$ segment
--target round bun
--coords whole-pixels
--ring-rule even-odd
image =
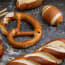
[[[59,9],[54,6],[50,5],[45,5],[42,9],[42,17],[45,21],[47,23],[50,25],[57,25],[63,21],[63,16]]]

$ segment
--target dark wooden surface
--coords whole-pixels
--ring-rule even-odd
[[[60,38],[64,37],[65,39],[65,0],[45,0],[45,2],[43,2],[43,4],[39,7],[31,10],[19,11],[16,9],[16,0],[0,0],[0,10],[4,8],[8,8],[8,11],[14,11],[21,12],[25,12],[33,16],[41,23],[43,32],[41,40],[36,44],[26,49],[18,49],[12,48],[12,47],[9,43],[7,39],[7,37],[5,37],[5,36],[1,34],[2,38],[2,43],[5,49],[5,53],[2,59],[0,59],[0,65],[5,65],[6,64],[11,60],[16,57],[21,56],[21,55],[30,53],[34,51],[38,48],[40,48],[40,46],[41,46],[47,42],[51,40],[56,38]],[[45,23],[42,19],[41,12],[41,8],[46,4],[50,4],[55,6],[60,9],[63,14],[64,18],[64,19],[63,23],[56,27],[50,26]],[[33,30],[32,26],[27,23],[23,21],[21,23],[21,30],[27,30],[25,31],[32,30]],[[11,23],[7,25],[7,29],[9,30],[16,27],[16,21],[12,21]],[[20,41],[23,40],[21,41],[26,40],[30,38],[31,38],[31,36],[29,37],[19,36],[21,37],[15,37],[15,39]],[[60,65],[65,65],[65,62],[64,62]]]

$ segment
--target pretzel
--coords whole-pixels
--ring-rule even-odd
[[[30,46],[34,44],[39,40],[40,40],[42,33],[42,29],[41,25],[36,19],[29,15],[25,13],[12,13],[14,12],[7,14],[1,21],[0,26],[3,34],[7,36],[9,41],[13,46],[13,47],[20,48],[25,48]],[[20,31],[20,28],[21,20],[25,20],[29,22],[28,23],[32,24],[33,28],[34,26],[34,31]],[[13,20],[16,19],[17,21],[17,27],[16,28],[11,30],[11,31],[8,32],[5,26],[7,25],[5,24],[9,24],[8,23],[12,21],[10,20]],[[21,36],[19,35],[28,36],[33,35],[34,37],[28,40],[22,42],[21,40],[21,42],[17,41],[14,40],[14,36]]]
[[[21,10],[30,9],[40,6],[42,4],[43,0],[17,0],[16,4],[17,8],[17,9]]]
[[[63,16],[59,9],[54,6],[50,5],[45,5],[44,7],[43,5],[42,12],[42,17],[45,21],[47,23],[50,25],[57,25],[63,21]]]
[[[4,52],[4,47],[3,49],[1,42],[1,38],[0,40],[0,58],[3,56]]]
[[[7,65],[58,65],[58,64],[61,64],[63,60],[63,59],[60,59],[56,57],[59,56],[61,57],[64,56],[65,59],[65,56],[64,55],[65,54],[65,38],[58,38],[50,41],[38,49],[34,52],[29,54],[31,54],[24,55],[17,58],[16,58],[9,62]],[[51,52],[54,52],[54,54],[49,53],[50,52],[49,48],[47,49],[47,51],[43,51],[45,50],[44,47],[51,47],[50,49],[52,49],[53,51],[51,51]],[[62,50],[62,48],[64,48],[64,51]],[[55,54],[57,52],[58,54]],[[54,48],[56,46],[56,48]],[[62,48],[60,46],[62,46]],[[59,48],[58,50],[57,48]],[[59,53],[61,53],[61,55]],[[59,49],[61,49],[59,50]],[[47,52],[47,51],[49,51]],[[55,56],[54,55],[55,54]],[[58,55],[56,56],[56,55]],[[57,46],[56,45],[57,45]],[[52,47],[51,46],[52,46]],[[54,48],[54,49],[53,49]],[[62,51],[61,50],[62,50]],[[64,53],[64,54],[63,54]]]
[[[2,33],[7,36],[8,34],[8,30],[6,29],[6,25],[10,22],[12,22],[10,21],[14,19],[14,12],[11,12],[7,14],[6,15],[2,20],[1,18],[0,24],[0,28]]]

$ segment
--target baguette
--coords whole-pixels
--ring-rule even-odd
[[[51,41],[47,43],[42,47],[38,50],[41,51],[49,53],[53,55],[59,59],[64,59],[65,57],[65,39],[63,38],[58,38],[60,39],[56,39]]]
[[[35,64],[38,65],[39,64],[39,65],[58,65],[58,64],[61,64],[63,60],[65,57],[63,58],[63,56],[64,54],[63,53],[65,53],[65,50],[62,50],[62,48],[65,48],[65,39],[64,38],[58,38],[58,39],[55,39],[47,43],[45,45],[35,51],[36,51],[30,54],[27,54],[28,55],[20,56],[20,57],[16,58],[8,63],[7,65],[16,65],[17,63],[18,65],[32,65],[33,64],[33,65]],[[52,48],[49,48],[52,49],[53,51],[51,51],[49,49],[46,49],[46,47],[52,47]],[[55,52],[53,54],[49,52]],[[61,44],[62,48],[60,47]],[[54,47],[56,46],[56,49]],[[55,53],[57,52],[58,54]],[[29,63],[31,62],[32,64]],[[59,49],[57,49],[59,47]],[[53,47],[54,49],[52,49]],[[59,53],[61,53],[60,55]],[[58,56],[60,56],[60,58]],[[46,51],[46,50],[48,50]],[[45,49],[46,49],[46,50]],[[62,50],[62,51],[61,50]],[[33,63],[32,63],[33,62]]]

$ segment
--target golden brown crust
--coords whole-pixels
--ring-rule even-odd
[[[43,16],[45,20],[47,20],[46,22],[50,24],[51,24],[51,21],[54,16],[56,16],[57,13],[59,13],[58,9],[56,7],[52,7],[50,8],[45,12]],[[48,18],[49,19],[47,19],[47,18]]]
[[[56,63],[49,61],[46,59],[41,57],[35,56],[25,57],[26,55],[22,56],[21,56],[17,58],[16,58],[8,63],[7,65],[9,65],[14,64],[12,63],[16,60],[18,60],[22,59],[20,60],[25,59],[29,61],[32,61],[39,64],[40,65],[58,65],[58,63]],[[17,63],[16,61],[15,64]],[[19,63],[20,63],[20,62],[19,61]],[[24,64],[25,64],[25,63],[24,62]]]
[[[49,53],[53,55],[59,59],[64,59],[65,57],[65,53],[62,53],[52,49],[47,48],[43,48],[45,49],[41,50],[41,52],[45,52]]]
[[[32,57],[28,57],[27,60],[31,60],[36,62],[42,65],[58,65],[56,63],[50,62],[47,60],[40,57],[34,56],[30,56]]]
[[[63,19],[63,16],[61,16],[55,21],[55,25],[59,25],[57,24],[62,23]]]
[[[2,57],[4,53],[4,49],[1,44],[1,38],[0,41],[0,59]]]
[[[54,42],[54,41],[61,41],[61,42],[65,43],[65,38],[56,38],[56,39],[50,41],[47,43],[45,45],[41,47],[34,52],[30,54],[36,54],[36,53],[46,53],[51,55],[47,55],[50,56],[51,58],[56,59],[57,62],[56,63],[46,60],[45,58],[43,58],[43,56],[37,54],[37,55],[29,55],[27,56],[28,55],[20,56],[20,57],[16,58],[8,63],[13,63],[13,61],[20,60],[20,59],[27,59],[27,60],[35,61],[36,63],[38,63],[42,65],[44,64],[44,65],[57,65],[57,64],[61,64],[62,61],[62,59],[64,59],[65,57],[63,53],[61,52],[61,54],[60,54],[57,51],[54,51],[54,54],[52,50],[51,51],[49,49],[44,49],[44,46],[48,45],[48,44],[50,44],[51,42]],[[60,58],[60,59],[57,59],[57,58]],[[59,43],[56,43],[59,44]],[[51,52],[52,52],[52,53]],[[57,53],[56,53],[57,52]],[[58,53],[58,54],[57,53]],[[57,55],[56,54],[57,54]],[[52,55],[52,56],[51,56]],[[56,55],[56,56],[55,55]],[[64,58],[63,58],[64,57]],[[8,65],[9,65],[9,64]]]
[[[41,49],[45,48],[43,47],[50,43],[58,40],[64,42],[65,44],[65,38],[58,38],[54,39],[48,42],[41,47],[35,51],[35,53],[40,51],[40,49]]]
[[[53,40],[52,40],[47,43],[42,47],[34,52],[37,52],[42,51],[43,52],[47,52],[51,54],[60,59],[64,59],[65,57],[65,53],[62,53],[52,49],[45,48],[44,46],[45,46],[50,43],[56,41],[61,41],[65,43],[65,38],[57,38]],[[40,49],[41,49],[41,50],[40,51]]]
[[[9,65],[25,65],[27,64],[17,62],[13,62],[13,63],[6,64]]]
[[[13,47],[20,48],[26,48],[30,46],[35,44],[35,43],[39,41],[42,35],[42,29],[41,25],[36,19],[29,15],[25,13],[14,13],[14,16],[11,17],[4,17],[1,21],[0,25],[2,30],[3,30],[3,34],[7,36],[9,41],[13,46]],[[34,31],[20,31],[20,26],[21,20],[24,20],[27,21],[30,25],[31,23],[34,28]],[[18,23],[17,21],[17,27],[14,29],[8,32],[5,26],[7,26],[5,25],[7,24],[2,21],[6,18],[8,23],[12,20],[15,19],[17,19]],[[17,41],[14,40],[14,36],[21,36],[19,35],[28,36],[33,35],[34,37],[28,40],[22,42],[21,40],[21,42]]]
[[[8,30],[6,29],[6,25],[12,21],[13,19],[14,21],[14,17],[13,16],[11,17],[6,17],[5,15],[5,17],[1,19],[0,24],[0,28],[2,33],[7,36],[8,34]],[[7,16],[9,14],[8,12]],[[14,12],[13,11],[13,13],[14,13]],[[10,13],[10,15],[11,15],[11,14]],[[5,21],[6,21],[6,22],[5,23]]]
[[[41,5],[43,1],[44,0],[36,0],[35,2],[27,3],[21,3],[21,4],[20,6],[18,0],[16,3],[17,9],[22,10],[35,8]]]
[[[51,5],[45,5],[43,8],[45,9],[42,9],[42,18],[45,20],[46,23],[48,23],[49,25],[58,25],[59,23],[63,21],[63,17],[59,9],[54,6],[51,6]],[[47,7],[45,8],[45,7]],[[48,8],[46,9],[46,8]],[[43,14],[43,13],[45,13]]]

